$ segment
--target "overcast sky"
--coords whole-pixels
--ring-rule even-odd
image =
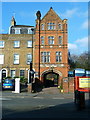
[[[40,2],[36,2],[37,1],[33,0],[33,2],[30,2],[30,0],[16,0],[12,2],[11,3],[10,0],[3,0],[3,1],[0,5],[2,9],[0,11],[2,10],[2,25],[1,23],[2,27],[0,30],[0,34],[1,32],[6,33],[8,33],[8,31],[10,24],[11,19],[14,14],[16,21],[16,23],[19,25],[31,25],[35,26],[36,13],[38,9],[39,11],[40,9],[42,16],[42,17],[47,13],[51,6],[52,8],[53,6],[53,10],[58,14],[61,19],[68,19],[68,44],[70,52],[76,54],[80,54],[88,50],[88,0],[78,0],[79,1],[85,1],[83,2],[75,2],[76,0],[63,0],[63,2],[58,2],[59,1],[61,0],[56,0],[57,2],[54,2],[54,0],[50,0],[52,1],[50,2],[46,0],[45,1],[47,2],[41,2],[38,0],[36,0]],[[70,2],[70,1],[74,1],[74,2]],[[64,2],[67,1],[69,2]],[[8,2],[6,1],[10,1]],[[19,2],[16,2],[17,1]]]

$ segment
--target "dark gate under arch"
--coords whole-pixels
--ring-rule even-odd
[[[49,72],[43,75],[44,82],[43,80],[44,83],[44,86],[47,87],[51,87],[58,86],[58,84],[59,74],[58,74],[54,72]]]

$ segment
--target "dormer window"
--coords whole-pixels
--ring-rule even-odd
[[[15,28],[15,34],[20,34],[20,28]]]
[[[31,28],[28,29],[28,34],[32,34]]]

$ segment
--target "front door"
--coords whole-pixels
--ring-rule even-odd
[[[6,76],[6,70],[2,70],[2,81]]]

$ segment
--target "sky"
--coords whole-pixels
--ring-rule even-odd
[[[79,1],[81,2],[75,2],[78,0],[66,0],[62,2],[57,2],[61,0],[56,0],[56,2],[53,1],[55,0],[51,0],[51,2],[44,0],[47,2],[41,2],[37,0],[39,2],[37,2],[34,0],[32,1],[34,2],[30,2],[30,0],[21,0],[23,1],[18,0],[18,3],[17,0],[13,0],[13,2],[9,1],[10,2],[6,2],[9,0],[4,0],[0,3],[0,5],[2,9],[0,9],[1,13],[2,21],[2,23],[0,23],[2,27],[0,29],[0,33],[8,33],[9,28],[10,24],[10,23],[12,16],[15,16],[16,24],[19,25],[26,25],[35,26],[36,14],[37,11],[40,10],[42,17],[40,18],[43,18],[45,14],[49,11],[50,7],[54,8],[53,9],[58,15],[61,19],[68,19],[68,47],[71,54],[75,54],[79,55],[88,50],[88,0],[86,0],[82,2],[82,0]],[[65,2],[65,1],[69,1],[70,2]]]

